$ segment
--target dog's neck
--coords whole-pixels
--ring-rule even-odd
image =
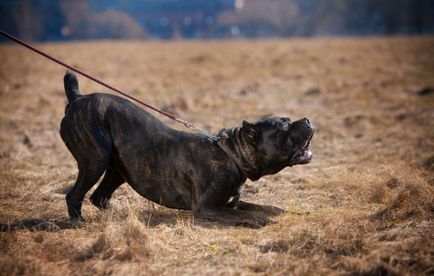
[[[223,129],[219,132],[217,143],[222,149],[235,163],[240,171],[248,178],[253,181],[258,180],[261,176],[255,164],[256,160],[252,150],[248,150],[252,148],[247,142],[244,136],[240,131],[240,127],[235,127],[237,128]]]

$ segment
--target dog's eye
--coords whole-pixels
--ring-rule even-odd
[[[287,132],[289,128],[289,123],[287,122],[282,122],[278,127],[280,131],[282,131]]]

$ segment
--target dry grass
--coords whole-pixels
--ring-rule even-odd
[[[242,119],[254,120],[272,114],[295,118],[308,115],[318,129],[311,148],[317,156],[311,164],[287,169],[276,175],[247,183],[243,195],[245,200],[278,205],[288,211],[275,219],[276,223],[257,230],[194,221],[189,212],[166,209],[151,203],[137,195],[125,184],[115,193],[110,211],[99,212],[86,198],[83,209],[87,222],[81,225],[71,224],[67,218],[64,197],[77,173],[74,161],[59,137],[58,130],[66,99],[63,92],[63,69],[17,46],[0,45],[0,208],[0,275],[167,274],[351,274],[360,275],[383,274],[434,274],[434,94],[419,96],[416,91],[425,87],[434,87],[434,38],[370,38],[365,39],[313,39],[200,42],[81,42],[65,44],[40,44],[41,48],[154,104],[211,130],[238,125]],[[88,92],[104,90],[90,81],[80,78],[82,91]],[[171,122],[161,118],[165,122],[179,129]]]

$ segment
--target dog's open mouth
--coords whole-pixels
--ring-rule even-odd
[[[313,131],[310,137],[302,148],[298,149],[292,157],[290,163],[290,165],[305,164],[309,163],[311,160],[313,155],[311,151],[309,149],[310,143],[312,139],[313,135]]]

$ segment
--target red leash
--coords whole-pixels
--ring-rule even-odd
[[[29,49],[57,63],[83,76],[124,96],[130,99],[135,101],[140,104],[165,116],[180,123],[184,125],[188,128],[194,129],[206,136],[212,140],[216,140],[217,136],[205,130],[198,127],[187,121],[182,120],[167,112],[159,109],[126,93],[102,81],[97,78],[92,76],[87,73],[56,58],[44,52],[21,40],[0,29],[0,34]]]

